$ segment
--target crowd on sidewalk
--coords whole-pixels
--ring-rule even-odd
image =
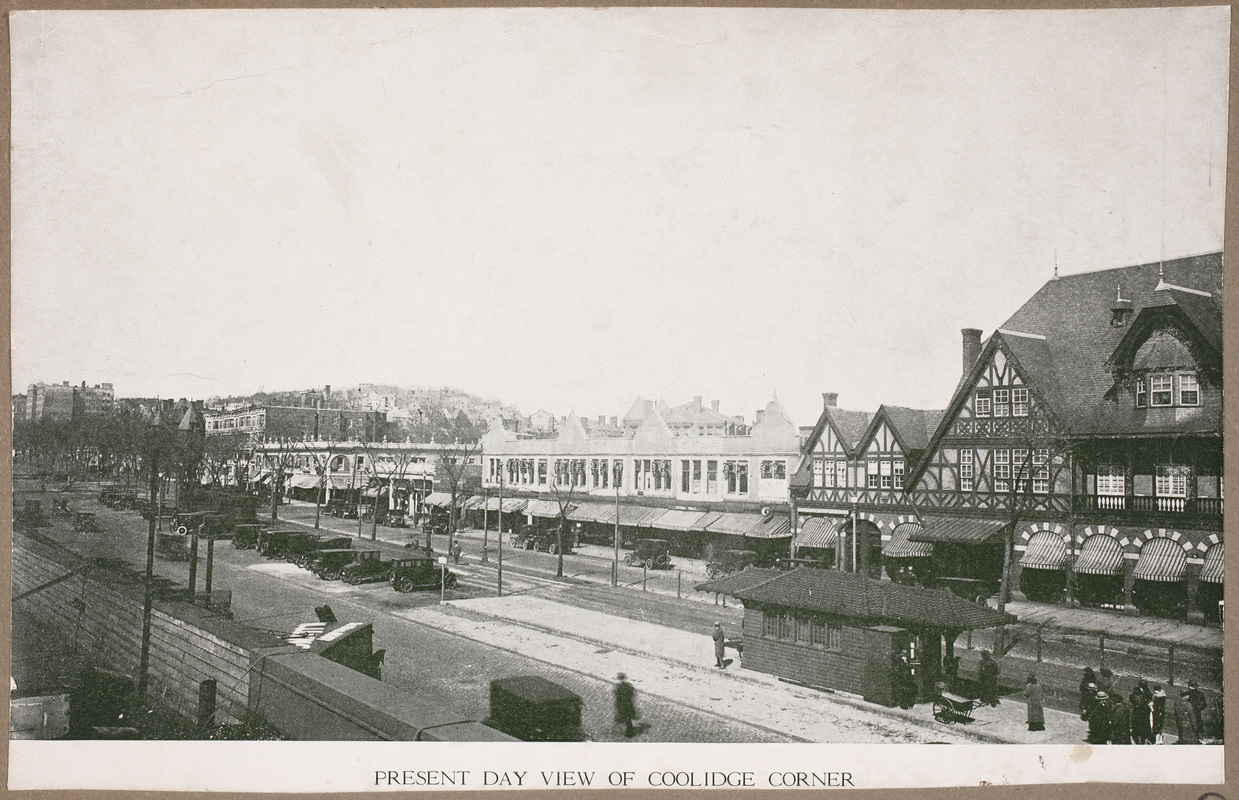
[[[1126,697],[1117,685],[1112,670],[1103,667],[1098,674],[1086,666],[1081,677],[1079,703],[1081,719],[1088,722],[1088,742],[1092,744],[1163,744],[1170,724],[1174,727],[1177,744],[1216,743],[1222,740],[1222,699],[1211,702],[1195,681],[1189,681],[1188,687],[1170,696],[1160,683],[1151,686],[1144,678],[1138,679]]]

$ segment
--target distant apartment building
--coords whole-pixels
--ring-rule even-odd
[[[30,421],[45,420],[70,421],[84,415],[99,416],[111,413],[115,403],[113,384],[103,383],[90,387],[83,381],[78,387],[66,381],[57,384],[38,383],[29,385],[22,404],[23,417]]]
[[[334,440],[339,441],[354,440],[375,441],[384,435],[387,420],[385,412],[313,407],[253,406],[231,411],[206,413],[206,435],[220,435],[240,432],[259,438],[294,440]]]

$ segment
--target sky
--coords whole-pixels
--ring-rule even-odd
[[[479,9],[15,12],[11,20],[13,115],[12,349],[15,392],[34,381],[114,382],[118,396],[200,397],[362,382],[454,386],[534,412],[622,415],[636,394],[684,403],[698,394],[748,418],[776,394],[798,425],[812,425],[829,390],[843,407],[874,410],[880,403],[942,409],[960,376],[960,328],[995,329],[1050,277],[1222,249],[1229,15],[1227,7],[1043,12],[700,9]]]

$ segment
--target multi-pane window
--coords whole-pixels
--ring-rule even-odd
[[[993,451],[993,473],[994,477],[993,488],[994,492],[1006,492],[1010,490],[1011,465],[1010,460],[1010,450],[1001,449]]]
[[[748,494],[748,461],[725,461],[724,466],[724,476],[726,483],[726,494]]]
[[[1118,464],[1098,464],[1096,474],[1097,494],[1107,496],[1124,496],[1126,492],[1126,477],[1124,467]]]
[[[1186,465],[1157,465],[1156,492],[1159,497],[1176,497],[1185,498],[1187,494],[1187,485],[1190,472],[1190,467]]]
[[[866,474],[867,478],[866,483],[867,488],[879,488],[879,463],[875,460],[869,460],[866,465]]]
[[[987,391],[977,392],[974,407],[976,416],[989,416],[991,413],[991,392]]]
[[[1135,397],[1135,403],[1137,407],[1146,407],[1148,399],[1148,386],[1147,379],[1143,376],[1136,378]]]
[[[548,464],[546,459],[539,459],[537,468],[538,474],[537,484],[542,485],[547,485],[547,471]]]
[[[817,488],[821,488],[825,486],[825,462],[821,460],[815,460],[813,463],[813,486]],[[833,468],[832,470],[832,478],[833,476]]]
[[[689,493],[690,489],[690,462],[684,459],[681,463],[681,493]]]
[[[1028,451],[1024,448],[1011,449],[1011,465],[1015,479],[1015,488],[1018,493],[1023,493],[1026,489],[1029,476],[1026,464]]]
[[[616,459],[613,463],[613,484],[614,488],[619,489],[623,487],[624,463],[621,459]]]
[[[696,494],[702,493],[702,460],[693,460],[692,465],[692,482],[691,491]]]
[[[904,476],[905,462],[901,460],[897,460],[893,462],[893,480],[894,488],[901,489],[904,487]]]
[[[1151,406],[1169,406],[1173,404],[1173,375],[1155,375],[1150,378],[1151,388]]]
[[[1049,448],[1038,448],[1033,451],[1033,464],[1032,477],[1034,493],[1048,493],[1050,476],[1049,467]]]
[[[883,490],[892,488],[892,463],[888,460],[880,461],[880,486]]]
[[[1199,388],[1196,374],[1186,373],[1179,376],[1179,387],[1180,405],[1185,406],[1195,406],[1199,404]]]
[[[763,616],[762,634],[764,638],[770,638],[802,643],[815,647],[839,651],[842,647],[842,624],[825,620],[804,614],[781,609],[767,609]]]
[[[1010,415],[1010,389],[995,389],[993,392],[993,417],[1006,417]]]
[[[835,485],[836,487],[845,488],[849,485],[847,474],[847,462],[842,460],[835,462],[836,474]]]
[[[1013,388],[1011,391],[1011,400],[1012,416],[1019,417],[1029,416],[1028,388]]]
[[[762,479],[786,479],[786,462],[782,460],[762,460],[760,466]]]
[[[960,485],[959,487],[961,491],[973,491],[974,487],[974,452],[970,449],[964,449],[960,451]]]
[[[718,468],[719,462],[716,460],[707,460],[706,465],[706,490],[707,494],[714,495],[718,493]]]

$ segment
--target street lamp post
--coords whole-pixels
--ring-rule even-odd
[[[620,528],[620,508],[619,504],[620,494],[620,479],[623,467],[622,461],[616,459],[613,471],[613,483],[615,491],[615,511],[616,515],[614,533],[614,553],[611,585],[615,588],[618,584],[619,555],[621,541]]]
[[[149,433],[150,439],[150,474],[149,483],[151,502],[148,523],[148,532],[144,587],[144,597],[140,659],[137,690],[137,699],[140,704],[145,704],[148,685],[153,605],[153,573],[156,538],[157,515],[154,503],[159,491],[159,429],[161,419],[157,408]]]
[[[502,514],[503,487],[504,483],[503,478],[502,461],[499,472],[499,478],[498,501],[499,510],[497,530],[498,550],[497,581],[497,596],[502,596],[503,560],[503,549]]]

